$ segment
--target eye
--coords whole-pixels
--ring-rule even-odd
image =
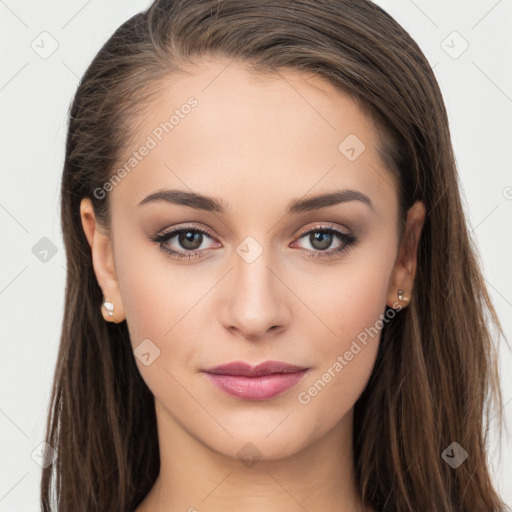
[[[358,243],[358,239],[351,233],[346,233],[337,228],[330,226],[318,226],[303,233],[299,240],[305,239],[312,249],[307,249],[311,254],[307,256],[314,258],[334,257],[354,246]],[[338,240],[338,246],[333,249],[327,250],[332,247],[336,239]]]
[[[194,259],[202,257],[208,247],[200,249],[206,238],[212,239],[211,235],[206,230],[193,226],[184,226],[152,237],[151,240],[159,245],[161,250],[171,256],[179,259],[182,258]],[[177,250],[172,247],[170,243],[175,238],[175,244],[178,245]]]

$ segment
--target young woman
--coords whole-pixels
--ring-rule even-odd
[[[62,188],[62,224],[68,260],[65,317],[45,440],[59,455],[42,473],[42,509],[71,512],[284,511],[496,512],[505,508],[491,482],[486,450],[487,420],[492,406],[500,410],[501,398],[491,324],[503,332],[486,290],[461,203],[447,117],[440,90],[426,58],[407,32],[380,8],[367,0],[156,0],[149,9],[125,22],[102,48],[83,77],[71,107]]]

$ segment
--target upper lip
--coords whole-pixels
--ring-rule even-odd
[[[278,373],[291,373],[306,370],[309,368],[289,364],[278,361],[266,361],[255,366],[243,361],[236,361],[203,370],[203,371],[207,373],[246,376],[251,376],[253,377]]]

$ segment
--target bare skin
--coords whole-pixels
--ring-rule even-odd
[[[417,203],[409,210],[405,234],[399,247],[397,219],[398,205],[397,186],[376,153],[375,128],[351,100],[319,77],[288,71],[262,78],[249,75],[242,64],[203,60],[191,73],[174,78],[152,104],[136,129],[139,148],[160,123],[192,96],[199,102],[111,191],[112,232],[97,224],[89,198],[81,203],[82,224],[92,251],[95,274],[104,294],[116,306],[112,317],[103,310],[105,321],[126,321],[134,350],[147,338],[161,353],[147,366],[136,358],[140,373],[155,397],[161,465],[158,481],[135,512],[221,511],[270,512],[349,512],[364,511],[354,480],[352,441],[353,407],[368,382],[377,354],[380,332],[346,357],[357,337],[382,319],[386,305],[396,309],[405,308],[413,286],[418,242],[426,214],[422,203]],[[256,402],[229,396],[213,386],[200,370],[235,360],[256,364],[272,359],[311,368],[300,382],[277,397]],[[161,201],[138,205],[146,196],[167,188],[217,197],[227,209],[224,214]],[[355,199],[310,211],[285,212],[292,201],[345,189],[357,190],[370,198],[372,206]],[[185,226],[207,230],[207,236],[196,232],[197,250],[175,235],[162,244],[184,254],[203,252],[195,257],[178,259],[161,251],[150,235]],[[311,231],[327,236],[326,227],[356,236],[355,246],[333,233],[330,245],[312,237]],[[338,148],[350,133],[366,145],[360,154]],[[239,453],[244,448],[254,458],[250,464]],[[339,355],[344,362],[341,370],[333,370]],[[325,383],[316,393],[310,389],[320,380]],[[406,299],[399,301],[397,290],[405,290]],[[325,253],[346,247],[329,258]]]

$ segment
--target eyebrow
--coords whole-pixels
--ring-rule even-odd
[[[162,190],[151,194],[142,200],[139,204],[139,206],[154,202],[159,202],[161,201],[207,211],[216,212],[222,214],[226,214],[228,210],[227,205],[220,199],[196,193],[177,190]],[[346,189],[314,196],[308,198],[295,200],[290,203],[287,210],[287,214],[294,214],[321,209],[343,203],[353,201],[358,201],[367,205],[370,209],[374,210],[374,207],[369,197],[363,193],[359,191],[351,189]]]

